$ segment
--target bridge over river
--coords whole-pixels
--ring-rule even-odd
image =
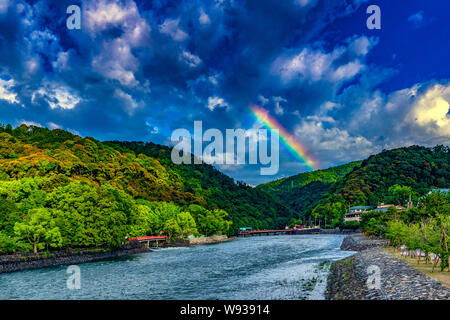
[[[316,234],[320,233],[321,229],[320,227],[311,227],[313,228],[293,229],[269,230],[253,230],[239,231],[237,235],[239,237],[259,236],[268,235],[291,235],[312,234]]]

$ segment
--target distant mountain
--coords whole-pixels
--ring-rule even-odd
[[[433,148],[428,148],[420,146],[407,147],[384,151],[363,161],[360,167],[356,169],[339,181],[333,188],[330,194],[330,199],[337,201],[344,201],[351,205],[365,205],[376,204],[384,201],[389,197],[388,188],[396,184],[411,187],[412,191],[420,195],[424,194],[434,187],[443,188],[450,186],[450,147],[446,146],[437,146]]]
[[[450,148],[446,146],[437,146],[433,148],[418,146],[407,147],[384,151],[370,157],[364,161],[354,162],[341,166],[297,175],[258,186],[259,189],[269,192],[288,205],[299,214],[300,218],[307,219],[312,215],[333,226],[339,225],[343,220],[343,216],[350,206],[357,205],[373,205],[390,200],[389,188],[395,185],[411,187],[413,194],[422,195],[426,193],[432,188],[448,188],[450,184]]]
[[[362,161],[357,161],[326,169],[297,174],[297,175],[281,179],[260,185],[257,188],[273,195],[285,203],[296,212],[297,216],[304,216],[309,208],[310,211],[317,204],[320,199],[326,195],[333,183],[341,179],[353,170],[361,165]]]

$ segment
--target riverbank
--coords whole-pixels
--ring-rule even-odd
[[[49,253],[45,252],[41,252],[37,254],[30,253],[26,253],[0,256],[0,273],[9,273],[33,269],[37,269],[65,265],[79,264],[89,262],[100,261],[125,256],[152,251],[149,249],[134,245],[125,246],[127,247],[112,251],[102,249],[86,248],[81,249],[59,250],[53,251]]]
[[[341,247],[342,250],[353,251],[358,251],[354,256],[332,263],[325,293],[326,299],[333,300],[450,300],[450,290],[441,284],[415,269],[409,265],[386,251],[382,247],[386,245],[386,241],[382,240],[368,239],[360,235],[353,235],[345,237]],[[368,279],[368,271],[371,270],[379,270],[379,286],[374,281],[370,289],[366,283]],[[369,277],[374,278],[374,274]]]
[[[0,274],[35,269],[65,265],[80,264],[90,262],[100,261],[125,256],[149,252],[153,251],[141,245],[137,242],[132,242],[126,246],[117,250],[111,251],[103,249],[90,248],[63,250],[56,250],[49,253],[45,252],[40,252],[37,254],[29,253],[25,253],[9,255],[0,255]],[[229,238],[225,235],[214,235],[216,236],[194,238],[190,239],[175,241],[169,243],[159,244],[159,247],[177,247],[212,244],[226,242],[234,240],[236,238]]]

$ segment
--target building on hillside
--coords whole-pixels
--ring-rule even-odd
[[[374,207],[372,206],[353,206],[355,207],[350,207],[349,211],[346,215],[345,213],[344,220],[345,222],[354,221],[360,221],[360,217],[363,213],[368,211],[372,209]]]
[[[449,194],[449,191],[450,189],[442,188],[444,189],[440,188],[442,189],[432,189],[427,193],[430,194],[434,192],[437,192]]]
[[[378,205],[376,209],[373,209],[373,211],[378,212],[387,212],[390,207],[394,207],[398,209],[397,210],[401,211],[406,209],[405,207],[391,204],[386,204],[382,203]]]

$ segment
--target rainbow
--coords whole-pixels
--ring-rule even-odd
[[[276,119],[269,115],[268,111],[258,106],[254,105],[250,105],[250,108],[257,121],[264,125],[270,129],[279,129],[279,135],[284,145],[311,170],[316,170],[320,167],[318,161],[309,156],[307,151],[305,147],[292,135],[284,128],[280,125]]]

